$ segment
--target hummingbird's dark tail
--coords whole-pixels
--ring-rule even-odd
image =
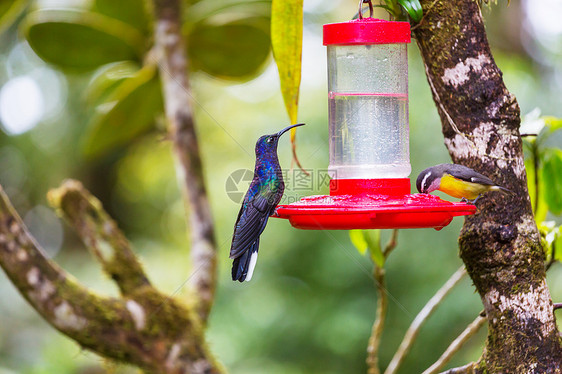
[[[251,280],[255,266],[257,261],[259,244],[259,236],[258,239],[242,254],[238,257],[234,259],[232,269],[232,277],[233,281],[237,281],[242,282]]]

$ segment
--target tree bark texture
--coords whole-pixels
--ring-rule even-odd
[[[205,324],[213,303],[217,279],[216,262],[217,248],[214,233],[214,224],[207,195],[192,108],[193,101],[188,79],[188,59],[184,39],[181,32],[181,19],[182,9],[180,0],[152,0],[155,16],[155,46],[165,102],[165,112],[173,142],[176,157],[178,164],[178,179],[184,190],[190,214],[191,255],[193,268],[192,278],[198,298],[198,312],[201,319]]]
[[[469,0],[421,0],[425,17],[414,28],[414,34],[423,59],[429,84],[441,119],[444,141],[454,163],[466,165],[489,177],[497,183],[515,192],[513,197],[491,192],[479,199],[477,214],[467,217],[459,238],[460,254],[483,302],[488,322],[488,340],[476,372],[503,373],[560,373],[562,362],[561,340],[558,333],[550,294],[545,280],[544,257],[528,194],[521,139],[519,132],[520,112],[516,99],[504,85],[501,72],[494,62],[487,39],[478,2]]]

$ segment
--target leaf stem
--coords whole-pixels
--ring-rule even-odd
[[[394,229],[392,233],[392,235],[390,239],[387,243],[383,251],[383,253],[385,260],[386,260],[389,255],[396,246],[397,244],[397,239],[399,230],[398,229]]]
[[[374,271],[373,273],[377,288],[377,292],[378,296],[377,301],[377,307],[376,318],[372,328],[371,336],[369,340],[367,351],[367,357],[366,361],[368,366],[367,374],[379,374],[380,372],[378,358],[379,349],[388,307],[388,299],[385,287],[385,269],[374,265]]]

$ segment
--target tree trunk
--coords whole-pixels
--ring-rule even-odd
[[[560,373],[562,360],[561,340],[558,333],[551,299],[545,279],[544,257],[528,194],[521,139],[519,132],[520,112],[516,99],[505,87],[501,72],[496,65],[490,51],[478,3],[470,0],[445,1],[441,0],[421,0],[425,16],[413,31],[423,58],[427,76],[441,120],[445,143],[454,163],[467,165],[516,193],[511,196],[495,193],[486,194],[478,202],[478,210],[475,215],[467,217],[459,238],[460,254],[483,302],[488,321],[488,337],[484,353],[477,367],[479,372],[501,373]]]

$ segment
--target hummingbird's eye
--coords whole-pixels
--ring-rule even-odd
[[[266,140],[267,143],[272,143],[274,141],[273,137],[268,137]]]

